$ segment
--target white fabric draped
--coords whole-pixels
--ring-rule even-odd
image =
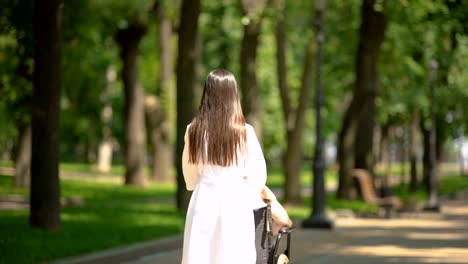
[[[256,259],[255,246],[255,232],[253,214],[253,209],[259,207],[260,191],[264,188],[267,176],[266,165],[262,150],[252,126],[247,125],[247,153],[238,158],[238,165],[227,167],[202,164],[192,164],[188,162],[188,137],[186,132],[185,139],[185,145],[182,160],[182,167],[187,189],[193,190],[187,214],[185,227],[182,264],[228,264],[232,263],[255,264]]]

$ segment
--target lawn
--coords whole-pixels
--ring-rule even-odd
[[[280,167],[274,166],[268,166],[268,172],[267,185],[271,188],[277,188],[282,187],[284,183],[284,179],[283,172]],[[311,166],[303,165],[300,176],[301,178],[301,186],[311,186],[312,178],[312,171]],[[337,171],[330,168],[325,170],[326,183],[336,183],[337,179]]]
[[[62,197],[82,197],[86,204],[82,207],[73,207],[63,208],[61,216],[62,224],[61,230],[54,232],[42,231],[28,227],[28,210],[18,210],[0,211],[0,263],[33,263],[85,253],[125,244],[154,239],[170,235],[182,233],[185,215],[177,212],[172,201],[175,191],[174,186],[168,185],[161,186],[153,185],[143,189],[128,187],[113,183],[109,183],[75,180],[62,180]],[[0,194],[18,194],[27,195],[27,192],[13,189],[13,177],[0,176]]]

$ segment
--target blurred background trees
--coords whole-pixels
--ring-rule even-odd
[[[193,1],[138,0],[132,1],[86,1],[63,2],[60,37],[61,47],[62,74],[41,75],[61,84],[62,90],[58,103],[60,110],[58,158],[43,151],[37,155],[51,163],[66,161],[96,164],[101,172],[108,172],[113,164],[124,164],[125,171],[121,178],[125,184],[143,186],[147,181],[177,182],[177,206],[183,211],[191,194],[185,190],[180,164],[185,129],[196,110],[206,74],[216,68],[227,68],[236,75],[241,92],[244,114],[255,127],[262,144],[269,168],[282,168],[285,199],[289,204],[300,203],[303,184],[300,175],[301,169],[311,157],[314,143],[313,88],[315,47],[313,28],[314,1],[213,0]],[[365,168],[373,172],[392,163],[409,161],[410,167],[401,171],[401,179],[413,191],[426,181],[431,107],[436,112],[436,141],[438,161],[458,161],[461,140],[467,134],[468,80],[468,4],[461,0],[421,0],[411,1],[353,0],[348,1],[329,1],[324,24],[325,28],[323,84],[326,99],[323,114],[329,168],[339,168],[338,197],[350,199],[353,194],[349,170],[356,167]],[[54,69],[55,57],[35,45],[44,36],[33,32],[33,14],[34,1],[4,0],[0,12],[0,151],[2,160],[10,160],[15,164],[17,187],[28,187],[30,182],[31,150],[36,142],[41,142],[42,148],[53,147],[42,134],[31,142],[32,107],[55,96],[55,92],[43,92],[44,100],[33,96],[33,73],[43,67]],[[433,58],[440,64],[435,85],[435,105],[431,104],[429,95],[428,62]],[[44,120],[35,123],[52,122],[55,111]],[[47,57],[45,61],[35,61],[38,55]],[[47,100],[41,103],[52,107]],[[52,181],[51,174],[44,181]],[[389,168],[383,174],[390,176]],[[151,175],[145,169],[151,168]]]

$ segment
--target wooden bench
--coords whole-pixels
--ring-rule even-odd
[[[390,218],[393,212],[402,208],[402,204],[401,200],[397,197],[392,196],[386,197],[380,197],[376,194],[371,175],[367,170],[363,169],[352,169],[352,177],[356,184],[358,191],[362,199],[367,203],[377,205],[385,209],[385,217]]]

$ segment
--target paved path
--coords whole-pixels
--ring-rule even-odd
[[[468,263],[468,195],[459,196],[457,200],[447,200],[443,202],[441,213],[426,213],[422,212],[402,215],[398,218],[392,219],[371,219],[341,218],[335,219],[336,228],[331,231],[311,229],[298,229],[294,232],[292,242],[292,259],[291,264],[312,264],[335,263],[358,264],[369,263]],[[66,259],[53,264],[98,264],[114,263],[137,264],[180,264],[182,239],[181,235],[161,240],[152,241],[128,247],[124,247],[75,258]]]

